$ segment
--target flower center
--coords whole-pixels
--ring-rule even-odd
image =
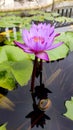
[[[40,37],[34,36],[33,38],[34,42],[41,42],[43,45],[44,41],[44,38],[39,36]]]

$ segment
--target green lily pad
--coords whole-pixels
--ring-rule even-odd
[[[16,87],[15,82],[15,80],[12,74],[8,71],[0,71],[0,87],[10,90],[12,90]]]
[[[3,61],[7,61],[7,59],[8,59],[4,49],[1,49],[4,47],[0,47],[0,63],[5,62]]]
[[[58,22],[66,22],[64,21],[69,22],[73,22],[73,19],[72,18],[68,18],[63,16],[62,17],[58,17],[54,19]]]
[[[23,61],[19,62],[21,61],[15,62],[10,63],[10,65],[11,71],[15,78],[18,83],[22,86],[27,84],[27,83],[30,79],[32,72],[32,64],[30,60],[25,60]]]
[[[6,127],[7,123],[3,124],[1,127],[0,125],[0,130],[7,130]]]
[[[55,18],[55,17],[59,17],[61,15],[58,13],[54,12],[50,14]]]
[[[0,65],[0,76],[1,74],[0,79],[0,86],[4,88],[7,88],[9,90],[13,90],[15,87],[15,82],[16,84],[15,80],[22,86],[23,86],[28,83],[28,82],[30,79],[32,72],[32,67],[33,69],[32,64],[33,63],[29,60],[26,59],[22,61],[10,62],[4,62],[1,64]]]
[[[54,17],[50,14],[46,13],[45,15],[44,13],[44,18],[45,20],[49,20],[53,21],[54,19]]]
[[[48,53],[50,61],[53,61],[61,59],[66,57],[69,51],[68,47],[64,44],[52,50],[48,51]]]
[[[73,32],[66,32],[65,35],[65,39],[68,39],[66,41],[68,42],[65,42],[68,47],[69,47],[70,51],[73,51]]]
[[[27,12],[29,13],[27,14],[34,15],[43,14],[44,11],[40,10],[32,10]]]
[[[67,109],[67,112],[63,115],[65,116],[72,120],[73,120],[73,97],[70,98],[72,99],[67,101],[66,100],[65,105]]]
[[[58,42],[63,41],[67,47],[68,47],[70,51],[73,51],[73,32],[68,31],[68,32],[61,33],[61,35],[60,36],[56,38],[56,42]]]
[[[0,27],[14,27],[20,24],[21,22],[22,24],[22,20],[21,17],[11,16],[5,16],[7,17],[2,17],[0,20]]]
[[[5,21],[2,21],[1,19],[0,23],[0,27],[6,27],[4,28],[9,27],[15,27],[14,23],[10,21],[7,21],[7,23],[5,18]]]
[[[44,16],[40,15],[36,15],[38,16],[33,16],[32,19],[34,21],[38,21],[43,22],[44,20]]]
[[[7,46],[3,46],[2,49],[4,51],[5,51],[8,61],[22,61],[28,58],[28,54],[27,54],[24,52],[22,52],[24,51],[19,48],[14,46],[5,45]]]
[[[4,56],[5,58],[2,62],[1,60],[0,67],[0,75],[3,75],[1,76],[0,77],[0,86],[4,88],[8,88],[6,89],[11,90],[15,88],[15,85],[16,81],[22,86],[28,83],[28,82],[30,78],[32,73],[32,69],[33,67],[32,62],[27,55],[27,54],[17,47],[13,46],[7,46],[9,45],[5,46],[4,46],[0,48],[1,49],[2,49],[0,57],[2,60],[3,55],[2,55],[4,52]]]

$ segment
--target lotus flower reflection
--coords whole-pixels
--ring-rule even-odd
[[[42,23],[37,25],[33,24],[32,25],[29,31],[25,29],[22,31],[22,36],[24,43],[25,44],[22,44],[16,41],[14,41],[15,44],[22,49],[24,50],[22,51],[33,54],[38,58],[42,59],[43,60],[49,61],[49,57],[47,53],[48,50],[52,50],[52,49],[56,48],[62,44],[64,43],[62,42],[60,42],[56,44],[54,44],[54,41],[55,37],[59,35],[60,34],[56,34],[54,30],[54,26],[52,26],[49,24],[42,24]]]

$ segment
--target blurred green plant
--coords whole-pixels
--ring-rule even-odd
[[[7,130],[6,127],[7,123],[4,124],[0,126],[0,130]]]
[[[70,119],[73,120],[73,97],[71,97],[71,99],[66,101],[65,104],[67,111],[64,115],[65,116]]]
[[[45,22],[45,20],[47,20],[53,22],[53,21],[60,22],[60,23],[63,22],[63,23],[66,22],[73,22],[73,19],[71,18],[67,18],[62,16],[61,18],[60,15],[58,13],[54,13],[46,12],[42,10],[30,10],[32,11],[18,12],[13,12],[13,15],[12,12],[3,13],[3,17],[1,12],[0,15],[1,13],[0,23],[0,27],[10,27],[8,28],[15,27],[20,27],[18,26],[29,28],[32,22],[32,21]]]
[[[32,72],[33,64],[32,66],[32,62],[33,61],[29,60],[29,56],[20,49],[18,47],[6,45],[7,46],[0,47],[0,86],[4,88],[10,90],[14,90],[12,89],[16,88],[16,81],[22,86],[23,86],[28,83],[29,80],[31,76]]]

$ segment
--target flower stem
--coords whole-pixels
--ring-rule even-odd
[[[34,85],[36,73],[37,63],[38,59],[35,55],[35,61],[34,62],[32,75],[31,84],[31,91],[33,94],[34,89]]]
[[[42,83],[42,59],[40,59],[40,86]]]

